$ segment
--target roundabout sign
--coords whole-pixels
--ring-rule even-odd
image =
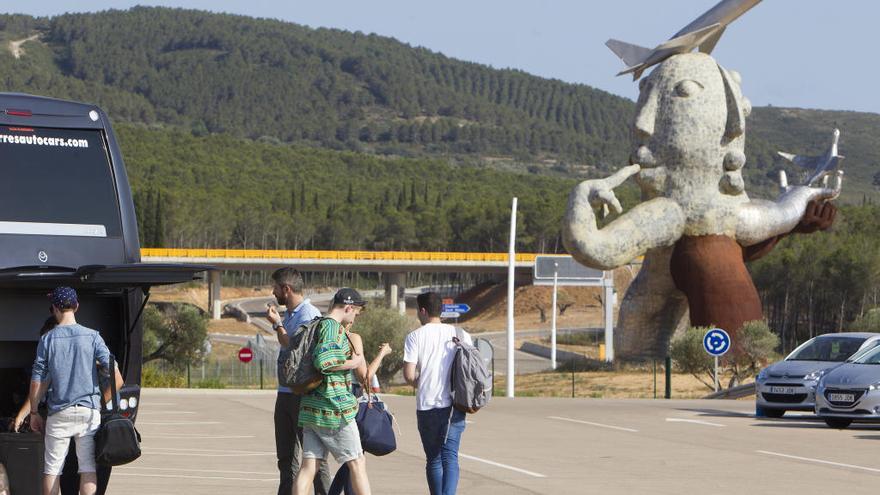
[[[708,331],[703,338],[703,346],[707,353],[713,356],[718,357],[724,355],[730,348],[731,340],[729,334],[721,328],[715,328]]]
[[[717,393],[719,389],[718,368],[718,358],[728,352],[731,346],[731,340],[729,334],[721,328],[713,328],[706,333],[703,338],[703,346],[705,351],[709,354],[714,357],[714,387]]]

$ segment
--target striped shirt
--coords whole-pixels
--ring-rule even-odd
[[[343,328],[337,321],[328,318],[322,321],[317,342],[313,354],[313,361],[316,368],[324,374],[324,379],[318,388],[302,396],[299,417],[299,426],[312,426],[335,429],[346,425],[354,420],[358,409],[357,401],[351,392],[351,374],[349,370],[329,371],[329,369],[343,364],[351,354],[350,344]]]

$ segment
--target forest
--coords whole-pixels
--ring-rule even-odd
[[[314,29],[288,22],[182,9],[139,7],[43,18],[0,14],[0,42],[38,35],[21,46],[25,54],[16,60],[7,50],[0,50],[0,89],[96,102],[117,122],[169,125],[197,136],[215,134],[390,156],[446,158],[473,165],[575,178],[593,177],[626,165],[631,150],[629,124],[634,113],[634,102],[594,88],[458,60],[384,36],[331,29]],[[748,123],[746,176],[751,192],[764,196],[773,194],[778,170],[784,167],[792,178],[801,175],[776,155],[777,150],[806,154],[822,152],[829,145],[832,128],[839,126],[849,183],[844,198],[849,203],[878,199],[880,152],[872,143],[880,128],[880,115],[864,113],[757,107]],[[744,74],[744,92],[748,95],[749,74]]]
[[[281,21],[179,9],[138,7],[131,9],[41,18],[0,14],[0,46],[29,37],[18,57],[0,47],[0,89],[93,102],[108,111],[119,136],[136,201],[142,244],[147,247],[197,247],[492,251],[505,251],[511,196],[519,197],[519,251],[560,252],[560,223],[568,193],[578,180],[601,176],[626,164],[631,148],[629,126],[636,105],[631,101],[591,87],[463,61],[379,35],[308,27]],[[878,202],[880,198],[880,114],[770,107],[756,107],[747,122],[746,190],[751,196],[775,198],[778,170],[786,169],[793,184],[803,174],[777,157],[776,150],[820,155],[830,143],[832,128],[840,128],[846,175],[839,219],[831,232],[787,237],[772,254],[750,266],[771,327],[780,334],[783,351],[818,333],[843,330],[877,304],[880,273]],[[625,209],[637,203],[638,192],[631,184],[619,190]],[[743,74],[745,92],[748,97],[749,74]]]

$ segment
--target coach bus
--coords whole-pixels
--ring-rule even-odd
[[[35,356],[41,325],[49,315],[48,291],[61,284],[77,289],[80,303],[77,321],[100,332],[118,363],[125,382],[118,405],[134,420],[139,409],[142,356],[142,328],[140,319],[152,286],[196,280],[208,266],[141,264],[136,216],[124,163],[107,115],[95,105],[21,94],[0,93],[0,418],[12,418],[26,398],[30,367]],[[7,432],[0,433],[0,473],[5,472],[12,495],[40,494],[43,446],[40,434]],[[99,468],[99,493],[106,491],[109,468]]]

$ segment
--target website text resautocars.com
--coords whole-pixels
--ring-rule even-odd
[[[22,135],[0,134],[0,143],[56,147],[89,148],[88,140],[82,139],[70,139],[51,137],[45,137],[33,135]]]

